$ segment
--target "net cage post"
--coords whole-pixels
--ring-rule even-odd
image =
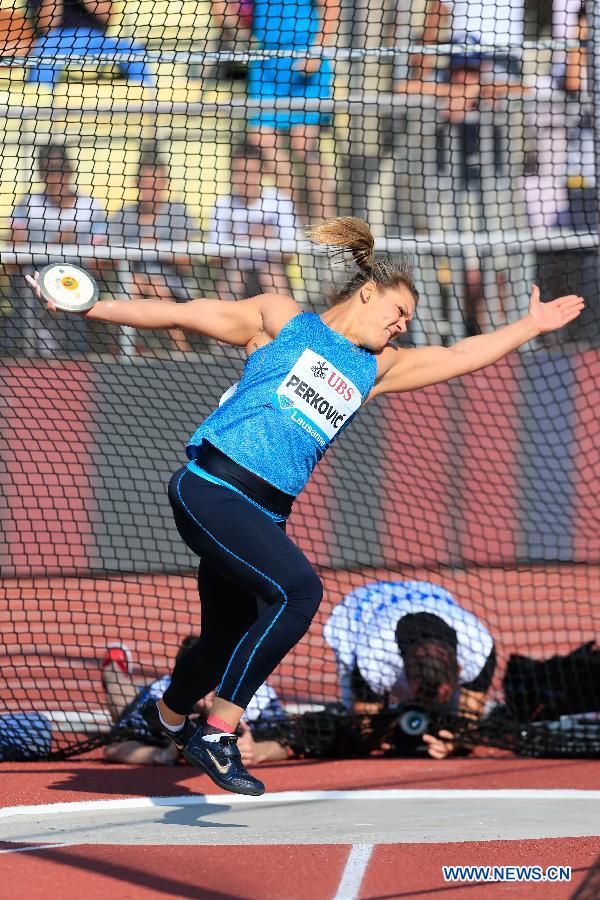
[[[593,226],[598,234],[600,227],[600,3],[592,1],[587,4],[586,8],[591,7],[591,27],[590,31],[591,51],[591,88],[593,115],[594,157],[595,219]],[[598,308],[594,317],[600,323],[600,290],[597,286],[594,300]],[[600,285],[600,244],[599,242],[596,264],[596,274],[597,284]]]

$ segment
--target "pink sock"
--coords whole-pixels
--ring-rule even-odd
[[[222,719],[217,716],[213,715],[209,715],[207,719],[207,725],[212,727],[223,733],[232,734],[234,730],[229,724]]]

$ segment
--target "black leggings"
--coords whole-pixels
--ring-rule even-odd
[[[201,639],[184,654],[174,668],[171,683],[164,695],[165,704],[180,715],[189,713],[197,701],[216,687],[216,695],[245,709],[258,688],[308,629],[322,598],[322,584],[307,559],[285,533],[285,529],[250,501],[229,488],[214,484],[184,468],[171,477],[169,495],[178,530],[188,547],[201,558],[198,577],[201,606]],[[257,597],[266,603],[258,611]]]

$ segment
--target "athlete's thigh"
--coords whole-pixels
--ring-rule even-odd
[[[179,494],[189,521],[194,523],[194,551],[216,571],[238,587],[272,602],[301,580],[317,579],[314,570],[305,556],[286,534],[280,525],[250,502],[233,491],[210,483],[188,471],[181,480]]]
[[[198,571],[198,586],[201,603],[201,628],[203,632],[214,627],[221,629],[228,620],[235,625],[236,630],[241,629],[243,634],[254,622],[258,614],[256,594],[247,590],[231,581],[214,567],[205,557],[200,563]]]

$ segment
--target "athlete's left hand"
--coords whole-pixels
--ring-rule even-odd
[[[444,759],[453,753],[456,748],[456,744],[454,740],[454,735],[450,732],[446,730],[440,730],[438,735],[423,734],[423,741],[427,744],[428,750],[428,754],[435,759]]]
[[[538,285],[533,285],[532,292],[530,297],[528,315],[534,319],[540,334],[554,331],[562,327],[579,316],[585,305],[583,298],[576,295],[569,295],[558,298],[552,301],[541,303],[540,298],[540,293]]]

